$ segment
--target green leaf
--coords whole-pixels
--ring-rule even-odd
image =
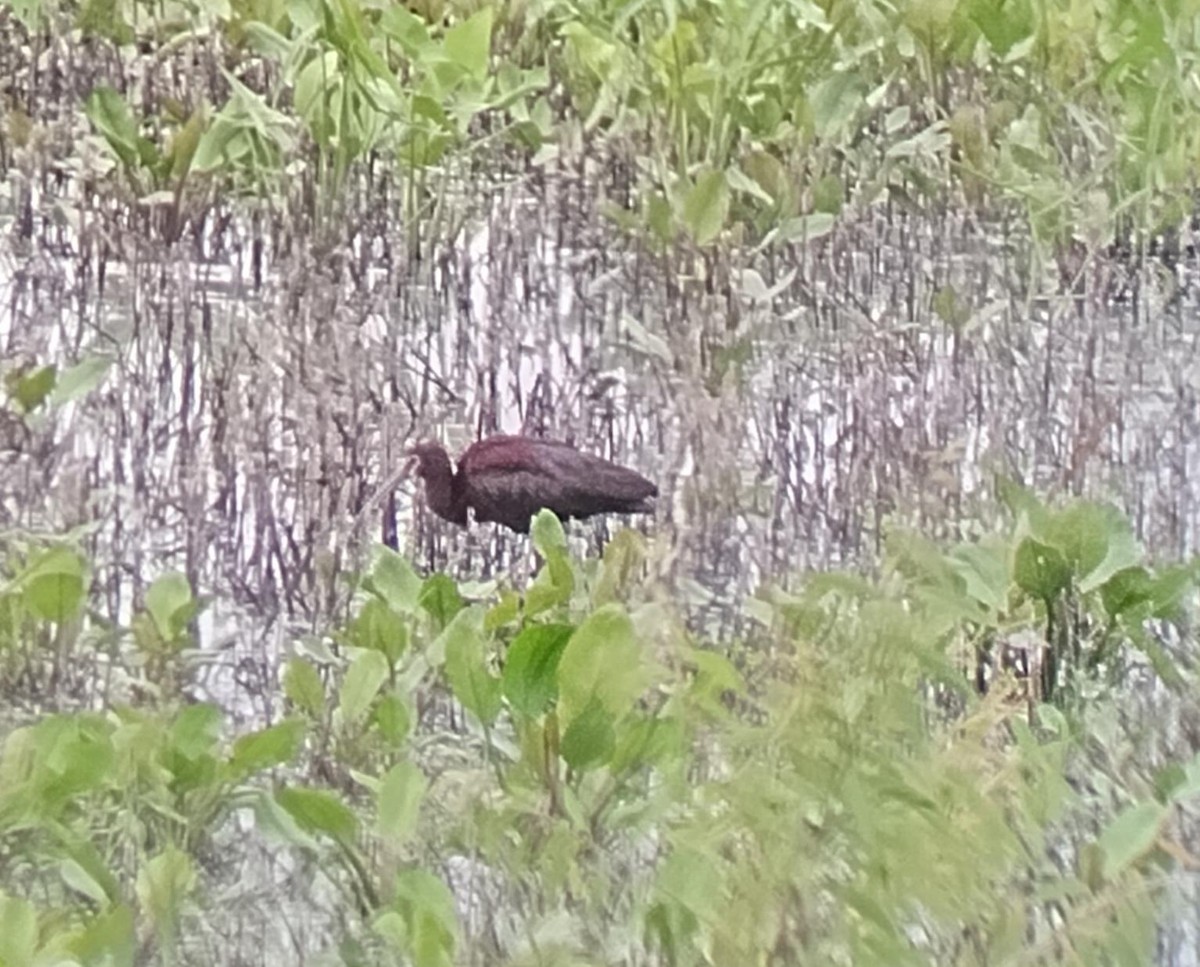
[[[487,76],[489,66],[490,44],[494,12],[491,6],[485,6],[466,20],[450,28],[446,33],[444,43],[445,52],[451,60],[477,79],[482,79]]]
[[[399,914],[404,926],[403,936],[395,938],[401,942],[417,967],[453,967],[458,930],[454,898],[444,883],[428,872],[414,867],[402,871],[396,876],[393,909]]]
[[[85,114],[94,126],[101,134],[126,168],[153,164],[156,159],[156,153],[153,144],[139,135],[139,126],[126,102],[118,92],[108,86],[100,86],[93,90],[85,102]]]
[[[1152,617],[1171,620],[1178,618],[1188,597],[1193,593],[1195,586],[1194,572],[1189,565],[1176,565],[1159,570],[1152,584]]]
[[[21,898],[11,897],[0,891],[0,965],[19,967],[33,964],[37,946],[38,933],[36,911],[32,904]]]
[[[230,762],[231,770],[240,778],[244,778],[268,768],[290,762],[299,752],[306,731],[304,723],[298,719],[289,719],[278,724],[240,737],[234,744]]]
[[[202,757],[215,751],[219,740],[224,717],[220,708],[210,703],[198,703],[186,707],[179,712],[170,728],[171,747],[178,754],[190,760]]]
[[[168,572],[158,577],[146,591],[145,606],[162,641],[173,642],[185,631],[196,610],[196,604],[186,577],[178,572]]]
[[[100,883],[74,859],[66,858],[59,862],[59,872],[64,884],[70,889],[75,891],[100,906],[108,905],[110,898]],[[5,963],[3,956],[0,956],[0,963]]]
[[[84,561],[77,552],[67,547],[58,546],[49,548],[36,556],[18,581],[22,587],[24,604],[37,618],[58,623],[71,620],[79,614],[84,604]]]
[[[724,172],[719,170],[708,170],[697,177],[693,185],[684,198],[681,212],[682,220],[698,246],[704,246],[713,240],[724,227],[728,213],[730,197],[728,181]]]
[[[405,740],[411,727],[411,717],[408,707],[399,695],[390,694],[382,697],[374,709],[373,720],[381,735],[391,743],[400,744]]]
[[[357,833],[358,824],[354,813],[334,794],[326,790],[297,787],[277,789],[274,795],[275,801],[296,821],[300,828],[308,832],[324,834],[343,844],[352,844]]]
[[[604,549],[600,576],[592,595],[593,605],[597,607],[615,600],[640,578],[646,555],[645,539],[636,531],[627,528],[618,532],[609,542]]]
[[[605,710],[616,720],[627,713],[642,694],[650,679],[642,658],[630,619],[622,607],[611,603],[587,617],[570,638],[558,664],[559,707],[561,720],[568,724],[591,704],[593,698],[598,699]]]
[[[504,693],[515,710],[532,719],[542,715],[556,698],[558,693],[556,676],[558,663],[574,629],[572,625],[553,624],[527,626],[512,643],[507,653],[502,675]]]
[[[996,542],[981,542],[977,544],[960,546],[952,552],[949,562],[959,576],[963,579],[968,594],[995,614],[1003,613],[1007,610],[1010,578],[1008,571],[1008,553],[1006,545]]]
[[[837,221],[836,217],[826,212],[815,212],[805,215],[786,219],[780,224],[777,241],[786,244],[797,242],[806,243],[823,237],[832,231]]]
[[[422,589],[422,581],[405,558],[389,548],[381,547],[378,551],[376,560],[364,583],[367,588],[381,597],[394,612],[401,615],[414,614],[417,610]]]
[[[69,369],[59,378],[50,397],[50,404],[55,405],[62,405],[86,395],[101,384],[115,361],[113,357],[99,354],[91,354]]]
[[[196,887],[197,875],[190,856],[174,846],[169,846],[143,866],[137,875],[136,890],[143,910],[147,911],[160,935],[169,934],[177,929],[181,905]]]
[[[125,904],[118,904],[91,919],[81,931],[75,935],[70,944],[71,951],[85,967],[134,967],[136,948],[133,913]]]
[[[413,764],[405,762],[399,764],[388,771],[381,782],[378,794],[378,829],[381,836],[394,848],[401,846],[409,839],[415,830],[421,803],[428,785],[426,778],[419,768]]]
[[[611,770],[615,773],[662,761],[677,760],[685,747],[685,731],[682,722],[673,718],[639,718],[631,721],[621,729],[617,737],[616,746],[608,763]]]
[[[36,369],[11,372],[6,375],[5,381],[9,395],[17,404],[24,413],[30,413],[42,405],[53,390],[57,380],[57,366],[52,364]]]
[[[613,716],[604,707],[598,698],[593,698],[587,707],[571,720],[562,738],[561,753],[565,761],[574,769],[583,770],[603,765],[610,760],[615,750],[616,740]]]
[[[376,651],[386,656],[389,666],[394,665],[407,648],[409,637],[408,628],[403,618],[398,614],[383,600],[373,596],[364,603],[349,629],[351,640],[356,647]]]
[[[565,555],[568,547],[565,532],[559,518],[551,511],[542,508],[534,517],[531,527],[531,536],[535,549],[547,560]]]
[[[478,609],[473,607],[461,610],[444,632],[446,675],[457,700],[486,725],[494,721],[501,708],[501,680],[491,674],[488,667],[481,616]]]
[[[568,552],[566,537],[561,522],[550,510],[542,509],[534,516],[531,527],[531,536],[535,548],[545,560],[546,564],[526,593],[525,608],[527,616],[533,617],[556,605],[569,601],[574,588],[574,577]]]
[[[338,706],[343,723],[348,726],[353,726],[361,722],[372,702],[389,675],[389,666],[386,658],[377,651],[363,651],[355,659],[347,671],[340,690]]]
[[[439,632],[446,627],[457,613],[466,605],[453,579],[441,573],[430,576],[424,583],[419,598],[419,605],[434,619],[434,626]]]
[[[1061,552],[1055,548],[1031,538],[1025,538],[1018,547],[1014,564],[1014,578],[1018,586],[1031,596],[1050,602],[1068,587],[1071,577],[1071,568]]]
[[[283,674],[283,685],[285,696],[299,709],[314,718],[319,718],[324,711],[325,705],[324,685],[316,668],[310,662],[298,657],[289,660]]]
[[[1104,858],[1103,865],[1104,876],[1111,880],[1148,852],[1154,846],[1162,826],[1169,814],[1169,808],[1161,803],[1151,800],[1127,808],[1103,831],[1096,842]]]
[[[515,623],[520,616],[521,606],[521,596],[514,591],[508,590],[501,593],[500,600],[487,611],[484,621],[484,630],[489,632],[509,624]]]
[[[1038,536],[1059,549],[1077,576],[1082,577],[1095,571],[1105,559],[1108,549],[1110,528],[1113,524],[1109,509],[1097,504],[1079,501],[1051,515]],[[1126,565],[1135,563],[1135,559],[1126,562]]]
[[[1114,617],[1137,609],[1153,600],[1153,581],[1146,567],[1136,566],[1119,571],[1110,577],[1099,589],[1101,600],[1108,614]]]

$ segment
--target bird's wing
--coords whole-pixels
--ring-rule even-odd
[[[521,532],[528,532],[531,517],[540,509],[549,503],[544,479],[534,471],[518,468],[491,467],[484,472],[478,472],[467,477],[464,486],[467,504],[474,508],[476,520],[498,522]]]
[[[563,445],[552,445],[537,447],[537,467],[547,478],[555,480],[559,484],[563,499],[582,510],[599,498],[607,498],[620,503],[636,502],[657,495],[658,491],[655,484],[633,470]]]

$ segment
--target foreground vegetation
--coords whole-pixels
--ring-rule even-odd
[[[126,76],[93,77],[85,110],[116,164],[106,172],[144,202],[139,218],[171,238],[203,222],[215,198],[233,193],[273,205],[302,170],[313,214],[336,232],[342,190],[364,163],[401,172],[412,243],[452,236],[462,222],[442,189],[487,158],[519,169],[574,165],[583,150],[604,146],[614,169],[633,173],[605,208],[615,223],[662,247],[744,241],[765,250],[821,237],[848,211],[862,214],[883,201],[914,213],[953,204],[975,216],[1026,229],[1040,261],[1055,264],[1073,286],[1090,256],[1178,229],[1191,216],[1200,96],[1191,80],[1200,54],[1195,7],[1094,0],[1062,5],[1005,1],[785,4],[775,0],[625,4],[547,0],[501,4],[440,2],[382,6],[352,1],[288,3],[253,0],[191,4],[7,1],[35,50],[50,45],[51,30],[72,27],[128,57],[136,44],[158,52],[153,71],[172,58],[210,63],[212,69],[185,85],[159,84],[155,96]],[[45,142],[38,104],[15,105],[8,132],[17,147]]]
[[[730,642],[694,633],[671,591],[644,585],[643,539],[621,532],[598,559],[575,559],[551,517],[533,531],[545,565],[529,587],[459,585],[383,550],[365,575],[340,575],[344,620],[322,619],[269,674],[263,720],[196,696],[194,684],[214,660],[200,626],[210,605],[180,573],[135,574],[136,611],[124,615],[96,596],[92,572],[106,549],[93,520],[72,533],[0,533],[0,690],[8,710],[0,763],[0,964],[219,963],[219,924],[249,891],[228,893],[228,867],[253,844],[281,857],[332,917],[329,959],[346,963],[1144,964],[1171,904],[1171,875],[1196,865],[1185,834],[1200,776],[1183,724],[1194,709],[1193,566],[1150,567],[1119,513],[1085,501],[1052,509],[1008,487],[1006,528],[947,548],[894,532],[875,582],[844,574],[811,574],[795,592],[769,586],[745,606],[745,633]],[[59,213],[101,218],[103,239],[168,244],[203,230],[215,210],[284,212],[319,254],[348,241],[345,197],[383,167],[403,189],[385,212],[405,226],[412,255],[460,233],[472,210],[453,188],[603,162],[604,212],[614,227],[668,262],[667,275],[710,281],[717,248],[767,264],[780,248],[799,249],[880,208],[929,217],[948,211],[998,227],[999,248],[1027,265],[1028,296],[1049,285],[1090,292],[1089,267],[1188,225],[1197,152],[1196,11],[1185,5],[929,3],[470,4],[25,2],[0,3],[0,44],[28,45],[30,66],[54,60],[64,24],[88,50],[78,103],[46,104],[41,74],[13,78],[0,155],[7,170],[77,178],[84,201]],[[104,331],[99,354],[40,339],[4,376],[3,426],[16,439],[101,386],[123,345]],[[703,390],[716,400],[755,347],[722,316],[705,336]],[[696,353],[689,334],[653,332],[626,326],[670,370]],[[971,324],[978,294],[945,286],[931,308],[957,334]],[[740,275],[742,295],[770,307],[795,276]],[[55,149],[87,127],[94,136],[60,165]]]
[[[0,599],[4,695],[63,696],[62,681],[100,709],[24,715],[0,754],[0,963],[135,964],[152,949],[162,963],[201,962],[215,851],[228,853],[231,826],[278,843],[338,898],[341,963],[567,963],[1142,964],[1149,957],[1169,871],[1190,858],[1175,828],[1200,789],[1200,759],[1167,753],[1157,736],[1187,697],[1190,679],[1164,643],[1193,600],[1190,569],[1146,567],[1120,515],[1088,502],[1053,510],[1012,489],[1009,528],[945,550],[896,533],[878,583],[838,574],[811,575],[797,592],[767,589],[746,607],[755,629],[729,646],[695,639],[665,595],[642,584],[644,538],[624,530],[596,560],[572,558],[557,520],[543,511],[532,533],[545,564],[527,588],[498,588],[473,601],[444,574],[421,579],[403,558],[384,548],[355,588],[347,622],[301,640],[278,672],[284,701],[265,728],[239,729],[214,705],[185,701],[198,601],[180,575],[160,575],[128,627],[89,608],[86,559],[74,541],[7,536]],[[473,885],[455,895],[446,878],[455,861],[474,869]],[[1157,668],[1152,702],[1128,684]]]

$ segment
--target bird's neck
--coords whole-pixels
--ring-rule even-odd
[[[465,501],[462,494],[461,482],[455,473],[448,460],[436,464],[427,470],[425,478],[426,500],[431,510],[441,518],[463,526],[467,523]]]

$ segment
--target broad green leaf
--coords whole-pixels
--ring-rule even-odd
[[[856,71],[842,70],[826,76],[812,85],[809,93],[813,122],[819,137],[835,143],[840,141],[842,132],[856,124],[859,113],[863,106],[864,85]]]
[[[806,215],[785,219],[780,226],[778,234],[778,241],[782,243],[807,243],[823,237],[832,231],[836,223],[836,218],[831,214],[824,212],[814,212]]]
[[[994,613],[1001,614],[1007,610],[1010,579],[1008,571],[1008,551],[1006,546],[996,541],[982,541],[977,544],[965,545],[955,549],[948,561],[965,583],[967,594]]]
[[[76,861],[70,858],[59,861],[59,873],[64,883],[68,888],[77,892],[99,906],[104,906],[109,902],[109,898],[100,884]],[[0,963],[5,963],[4,959],[0,955]]]
[[[1113,617],[1139,608],[1153,600],[1153,580],[1146,568],[1139,566],[1124,569],[1112,575],[1100,588],[1101,601],[1109,615]]]
[[[368,589],[380,595],[393,611],[401,615],[414,614],[418,608],[422,587],[422,581],[405,558],[389,548],[379,547],[374,565],[364,583]]]
[[[356,657],[347,671],[339,693],[338,709],[346,726],[354,726],[361,722],[389,674],[389,666],[386,658],[377,651],[363,651]]]
[[[300,719],[289,719],[278,724],[240,737],[234,744],[230,766],[236,776],[246,777],[268,768],[290,762],[299,751],[305,735],[305,725]]]
[[[1195,590],[1195,573],[1191,565],[1177,565],[1163,568],[1158,571],[1152,584],[1152,617],[1167,619],[1177,618],[1188,596]]]
[[[547,563],[525,593],[525,612],[528,617],[533,617],[555,606],[569,601],[574,588],[574,577],[568,552],[566,538],[561,522],[551,511],[543,509],[532,520],[531,531],[532,543]]]
[[[478,608],[468,608],[459,612],[444,633],[446,676],[458,701],[486,725],[493,722],[501,707],[501,681],[490,672],[485,647],[486,641],[482,628],[481,615]]]
[[[1103,867],[1104,876],[1110,880],[1121,873],[1150,850],[1154,846],[1163,823],[1169,817],[1169,807],[1151,799],[1129,807],[1110,823],[1097,840],[1097,844],[1104,858]]]
[[[444,42],[444,49],[451,60],[477,79],[482,79],[488,75],[492,26],[494,14],[491,6],[485,6],[467,19],[447,30]]]
[[[431,43],[428,29],[424,21],[400,5],[389,5],[381,13],[379,23],[388,36],[397,41],[411,58],[425,52]]]
[[[100,86],[93,90],[85,102],[85,114],[95,127],[103,136],[122,164],[129,168],[153,164],[157,156],[153,144],[139,134],[139,126],[124,98],[115,90],[106,86]]]
[[[333,793],[322,789],[292,787],[279,789],[274,793],[276,802],[296,821],[300,828],[308,832],[324,834],[341,843],[352,844],[357,833],[358,823],[354,813]]]
[[[68,886],[79,891],[103,907],[120,899],[122,888],[120,882],[107,865],[96,846],[87,838],[63,826],[56,824],[50,827],[57,839],[58,850],[63,856],[60,867],[60,875]]]
[[[404,926],[404,936],[395,938],[401,941],[416,967],[453,967],[458,934],[456,907],[453,896],[444,883],[432,874],[417,868],[402,870],[396,877],[394,898],[391,905],[400,916]],[[396,931],[390,931],[395,937]]]
[[[1071,567],[1058,549],[1030,538],[1025,538],[1018,547],[1014,564],[1014,578],[1018,586],[1027,593],[1049,603],[1068,587],[1071,579]]]
[[[101,384],[115,361],[113,357],[99,354],[92,354],[87,356],[77,364],[64,372],[58,380],[50,397],[50,404],[55,405],[62,405],[86,395]]]
[[[608,765],[614,773],[661,761],[674,759],[680,755],[685,746],[685,731],[682,722],[676,718],[636,718],[620,729],[616,737],[616,745]]]
[[[57,368],[54,364],[35,369],[16,371],[6,374],[5,381],[8,393],[24,413],[31,413],[44,403],[52,392],[57,380]]]
[[[520,615],[521,607],[521,596],[513,591],[509,590],[501,593],[500,600],[487,611],[484,621],[484,630],[489,632],[509,624],[516,622]]]
[[[561,521],[554,513],[543,508],[535,515],[531,527],[531,536],[535,549],[547,560],[564,555],[567,551],[567,540]]]
[[[171,747],[177,753],[189,759],[193,759],[215,752],[219,741],[224,716],[220,708],[210,703],[197,703],[186,707],[179,712],[170,728]]]
[[[502,677],[505,695],[516,710],[527,717],[536,718],[545,712],[557,696],[556,672],[559,660],[574,629],[571,625],[552,624],[527,626],[513,641],[506,656]]]
[[[188,623],[195,614],[196,606],[187,578],[179,572],[168,572],[158,577],[146,591],[145,606],[161,639],[165,642],[173,642],[185,631]]]
[[[59,546],[50,548],[36,556],[20,579],[25,606],[40,619],[59,623],[71,620],[79,614],[84,604],[84,561],[76,551],[66,547]]]
[[[593,698],[587,707],[572,719],[563,736],[560,749],[563,759],[573,768],[580,770],[598,767],[608,762],[612,756],[616,745],[616,738],[613,717],[604,707],[598,698]]]
[[[32,904],[22,898],[12,897],[0,891],[0,965],[19,967],[33,964],[37,946],[38,932],[36,911]]]
[[[1059,549],[1077,577],[1081,578],[1093,572],[1104,560],[1108,550],[1109,534],[1112,524],[1109,509],[1096,504],[1080,501],[1051,514],[1044,529],[1038,536]]]
[[[325,707],[325,698],[324,685],[316,668],[309,662],[296,656],[288,661],[283,677],[283,688],[286,696],[297,708],[317,719],[323,714]]]
[[[130,908],[123,904],[118,904],[93,917],[72,940],[70,944],[71,951],[85,967],[134,967],[137,948],[133,914]]]
[[[415,830],[421,804],[428,785],[426,778],[419,768],[412,763],[404,762],[390,769],[383,778],[378,793],[378,831],[393,849],[401,846],[409,839]]]
[[[420,592],[419,605],[434,619],[434,627],[439,632],[448,625],[455,615],[465,606],[465,602],[454,581],[446,575],[441,573],[430,576],[425,582]]]
[[[627,713],[642,694],[650,680],[628,615],[618,604],[607,605],[588,616],[570,638],[559,661],[558,675],[560,719],[567,725],[596,699],[615,720]]]
[[[390,666],[395,664],[408,647],[409,631],[404,619],[383,600],[376,596],[366,600],[349,628],[350,638],[355,646],[381,653],[386,657]]]
[[[373,721],[382,736],[390,742],[396,744],[403,742],[407,737],[411,726],[411,715],[407,705],[400,696],[394,694],[385,695],[376,703],[373,714]]]
[[[698,246],[703,246],[715,239],[725,225],[728,213],[730,197],[728,182],[723,170],[710,170],[699,175],[683,200],[682,211],[682,220]]]

